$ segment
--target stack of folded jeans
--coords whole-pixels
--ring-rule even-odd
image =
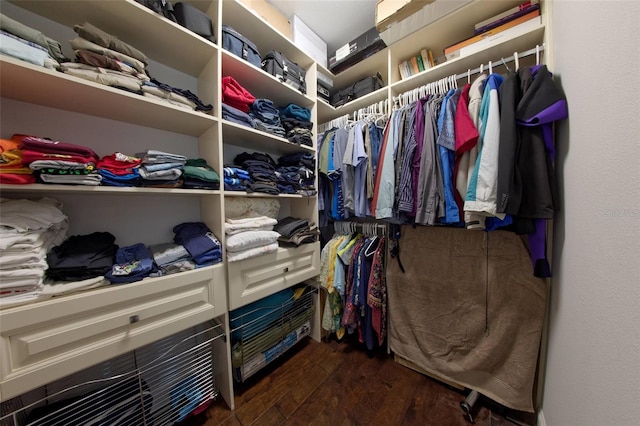
[[[148,248],[143,243],[138,243],[133,245],[119,248],[116,253],[116,263],[112,266],[111,270],[106,273],[105,277],[109,282],[117,284],[128,283],[139,281],[158,271],[157,267],[154,263],[152,256]]]
[[[119,152],[104,157],[99,160],[97,164],[98,173],[102,176],[102,184],[109,186],[118,186],[122,187],[133,186],[139,186],[141,182],[139,171],[139,167],[143,161],[139,158],[134,156],[129,156]]]
[[[234,163],[240,166],[248,172],[250,177],[250,181],[247,185],[247,192],[258,192],[276,195],[280,193],[277,187],[277,177],[275,171],[275,162],[271,156],[265,153],[259,153],[255,152],[251,154],[244,152],[234,157]]]
[[[300,152],[281,156],[278,160],[278,165],[277,170],[283,175],[298,179],[296,187],[298,194],[307,195],[311,195],[315,194],[315,174],[313,170],[315,169],[315,158],[313,154],[308,152]]]
[[[315,242],[319,233],[318,227],[312,227],[307,220],[288,216],[279,220],[277,225],[274,227],[274,231],[278,232],[281,236],[278,240],[281,245],[288,246],[298,246],[302,244]]]
[[[313,123],[309,121],[302,121],[295,118],[283,118],[281,121],[286,133],[286,137],[290,142],[302,145],[313,146],[313,132],[312,134]]]
[[[177,154],[155,150],[148,150],[144,152],[137,154],[143,160],[139,171],[143,186],[158,187],[179,187],[182,183],[181,179],[187,159],[185,156]]]
[[[224,189],[228,191],[246,191],[248,182],[250,184],[250,176],[248,171],[239,167],[231,166],[226,166],[224,169]]]
[[[271,100],[267,99],[256,99],[251,105],[249,114],[255,121],[256,129],[273,134],[277,136],[284,137],[286,134],[281,124],[279,113]]]
[[[183,188],[200,189],[205,189],[216,190],[220,188],[220,181],[218,173],[213,168],[207,164],[206,160],[200,158],[187,160],[184,167],[183,182]]]
[[[173,230],[175,234],[174,239],[174,243],[183,245],[195,262],[198,267],[212,265],[222,261],[222,251],[221,244],[217,238],[209,228],[203,222],[185,222],[174,227]]]
[[[222,103],[222,118],[231,122],[253,128],[256,128],[256,124],[255,121],[249,114],[242,111],[227,104]]]

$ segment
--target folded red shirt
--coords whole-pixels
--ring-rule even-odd
[[[231,76],[222,77],[221,83],[222,97],[222,102],[228,105],[230,105],[246,113],[249,113],[249,107],[256,99],[252,94],[243,87]]]

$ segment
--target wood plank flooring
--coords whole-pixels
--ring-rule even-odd
[[[471,425],[463,417],[459,404],[466,394],[401,365],[382,352],[368,355],[357,342],[335,342],[321,343],[306,339],[288,352],[235,389],[235,410],[231,411],[221,399],[205,412],[184,421],[183,426],[242,425],[268,426],[273,425],[417,425],[462,426]],[[535,418],[534,414],[507,411],[491,402],[480,399],[475,410],[475,423],[480,426],[533,425]]]

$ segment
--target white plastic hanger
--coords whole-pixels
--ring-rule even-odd
[[[489,74],[492,74],[493,73],[492,66],[492,61],[489,61]]]
[[[517,51],[515,52],[514,53],[514,59],[515,67],[515,71],[516,73],[519,69],[519,56]]]
[[[536,45],[536,65],[540,65],[540,46],[538,45]]]

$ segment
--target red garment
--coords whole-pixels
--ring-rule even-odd
[[[31,184],[36,182],[36,178],[31,174],[20,174],[4,173],[0,173],[0,184]]]
[[[97,154],[91,149],[87,147],[59,141],[55,141],[32,136],[28,136],[21,139],[20,149],[30,150],[42,153],[69,155],[90,158],[90,160],[84,162],[97,162],[99,158]]]
[[[34,161],[39,160],[61,160],[73,162],[76,162],[80,164],[92,163],[94,164],[98,161],[97,157],[84,157],[77,155],[66,154],[56,153],[45,153],[36,151],[28,150],[23,150],[23,155],[22,160],[25,165],[29,164]]]
[[[463,211],[464,202],[463,198],[467,194],[460,194],[455,187],[455,183],[457,178],[459,163],[463,153],[467,152],[477,145],[479,134],[468,111],[469,93],[471,85],[466,83],[459,98],[454,119],[455,139],[455,160],[453,176],[454,188],[454,197],[460,211]]]
[[[0,139],[0,153],[5,151],[9,151],[18,149],[19,144],[20,143],[14,140]]]
[[[142,159],[124,155],[125,154],[114,153],[114,154],[101,158],[96,165],[97,169],[107,170],[116,175],[124,175],[133,173],[133,169],[139,167],[142,162]],[[120,160],[120,158],[126,159],[124,161]]]
[[[231,76],[227,76],[222,78],[221,82],[222,102],[246,113],[249,113],[249,106],[257,99],[243,87]]]

